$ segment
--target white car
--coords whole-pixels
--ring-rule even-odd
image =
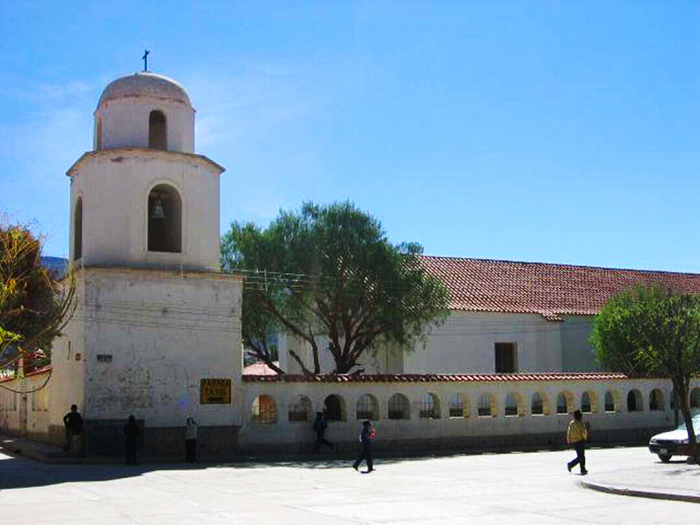
[[[657,454],[662,462],[669,462],[673,455],[687,455],[687,453],[681,453],[680,446],[688,444],[688,434],[684,421],[677,429],[667,432],[655,435],[650,439],[649,446],[650,452]],[[696,435],[697,443],[700,443],[700,413],[693,415],[692,419],[693,429]]]

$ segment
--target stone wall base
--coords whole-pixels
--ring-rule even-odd
[[[458,453],[477,453],[481,451],[503,450],[540,449],[548,448],[559,449],[567,447],[564,433],[559,432],[523,435],[466,436],[445,438],[390,440],[377,439],[373,445],[376,456],[408,456]],[[646,445],[653,435],[669,430],[666,426],[640,429],[600,430],[590,434],[589,447],[621,444]],[[277,458],[286,456],[305,455],[313,453],[314,439],[304,443],[254,444],[239,445],[236,450],[237,456],[272,456]],[[355,455],[359,450],[359,443],[355,441],[333,441],[332,436],[327,436],[334,445],[332,451],[325,447],[321,450],[324,455],[344,457]]]

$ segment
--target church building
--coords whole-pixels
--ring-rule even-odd
[[[53,343],[51,367],[1,379],[0,402],[0,430],[63,443],[63,415],[76,403],[85,421],[84,443],[89,456],[109,456],[123,453],[123,424],[133,414],[141,428],[140,453],[150,457],[184,457],[184,430],[187,417],[194,416],[199,424],[198,453],[206,458],[248,454],[309,452],[313,443],[312,421],[316,412],[323,411],[330,423],[328,434],[338,453],[355,453],[359,423],[369,418],[379,432],[378,453],[393,453],[562,444],[572,411],[582,410],[597,442],[640,441],[673,425],[676,412],[671,382],[665,378],[637,379],[598,370],[588,342],[593,317],[610,296],[637,283],[652,283],[700,294],[700,275],[442,257],[421,257],[426,269],[444,281],[452,298],[447,322],[432,330],[424,342],[411,349],[383,349],[361,359],[363,374],[303,376],[295,370],[290,349],[303,356],[309,350],[288,337],[280,340],[280,367],[291,373],[280,375],[254,373],[259,366],[244,371],[240,321],[243,277],[219,271],[219,179],[225,168],[195,152],[194,110],[186,89],[169,78],[146,71],[116,79],[104,89],[94,113],[94,146],[70,167],[70,265],[78,294],[75,312],[62,335]],[[700,383],[693,379],[690,404],[700,409]],[[321,369],[331,371],[330,355],[324,355]]]

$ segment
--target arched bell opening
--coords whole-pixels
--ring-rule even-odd
[[[181,199],[177,190],[170,186],[162,184],[153,188],[149,194],[148,201],[148,251],[157,252],[182,253],[182,220]]]

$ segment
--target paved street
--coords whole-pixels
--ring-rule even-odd
[[[426,525],[441,523],[513,523],[533,525],[583,523],[681,523],[697,517],[700,507],[695,503],[667,501],[606,494],[581,487],[581,476],[567,473],[564,462],[572,457],[571,451],[461,456],[445,458],[377,461],[377,471],[371,474],[358,474],[346,463],[200,465],[190,468],[183,465],[162,465],[133,467],[89,465],[54,465],[0,454],[0,524],[88,523],[97,525],[162,523],[171,525],[200,523],[305,524],[412,523]],[[681,463],[662,464],[644,448],[588,450],[589,475],[586,480],[625,470],[652,468],[651,474],[668,477],[686,466]],[[696,478],[700,484],[700,467]]]

